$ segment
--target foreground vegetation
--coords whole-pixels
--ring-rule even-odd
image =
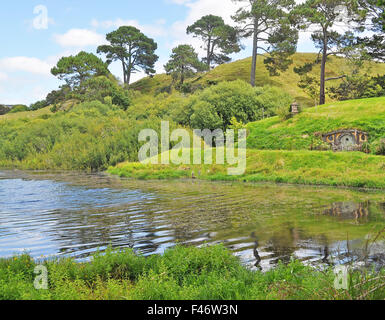
[[[43,299],[58,300],[106,299],[173,300],[200,300],[213,299],[217,300],[242,299],[252,300],[297,299],[383,299],[385,295],[385,273],[351,272],[348,290],[335,290],[334,285],[334,276],[332,268],[319,271],[295,261],[286,266],[281,264],[273,270],[263,273],[259,271],[253,272],[242,266],[238,259],[222,246],[199,248],[176,247],[165,252],[163,256],[156,255],[147,257],[137,255],[128,249],[115,252],[108,250],[106,254],[96,254],[90,263],[77,263],[71,259],[42,262],[48,271],[48,290],[35,290],[34,285],[36,262],[28,255],[16,256],[10,259],[0,259],[0,300],[38,300]]]

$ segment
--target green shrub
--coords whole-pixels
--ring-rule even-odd
[[[0,104],[0,115],[3,115],[9,112],[10,110],[9,108],[5,106]]]
[[[33,111],[34,111],[47,107],[48,105],[46,100],[40,100],[42,101],[38,101],[30,105],[29,109]]]
[[[27,106],[23,105],[17,105],[13,107],[9,112],[10,113],[17,113],[21,112],[30,111],[30,110]]]
[[[290,117],[290,106],[293,101],[292,97],[281,89],[276,87],[264,86],[266,87],[258,88],[256,90],[258,95],[257,100],[258,108],[259,112],[258,117],[259,119],[271,117],[277,115],[282,119],[286,119]]]
[[[0,127],[0,161],[2,165],[32,169],[95,170],[102,170],[123,161],[137,161],[139,148],[138,135],[143,128],[155,129],[158,133],[160,129],[160,119],[156,117],[151,117],[145,120],[137,120],[131,117],[117,106],[104,104],[98,101],[91,101],[78,104],[68,111],[64,112],[59,111],[50,117],[42,117],[35,119],[20,119],[4,121]]]
[[[231,124],[232,119],[235,118],[238,122],[247,123],[276,115],[283,108],[289,108],[292,98],[281,90],[272,87],[254,88],[244,81],[238,80],[231,82],[221,82],[220,84],[207,88],[203,91],[190,96],[189,101],[183,105],[184,110],[178,114],[184,116],[174,119],[177,121],[184,124],[188,123],[191,127],[203,129],[216,129],[220,128],[226,130]]]
[[[128,91],[118,85],[117,81],[113,81],[104,76],[100,76],[91,78],[81,83],[80,88],[76,90],[77,91],[71,95],[83,101],[90,101],[97,100],[103,103],[105,102],[105,98],[110,97],[112,103],[120,107],[124,110],[128,108],[130,104],[130,100],[129,96]]]
[[[383,138],[382,138],[375,141],[371,144],[371,151],[377,155],[385,155],[385,139]]]
[[[238,121],[245,123],[258,119],[258,104],[256,90],[246,82],[239,80],[231,82],[223,82],[215,86],[210,87],[191,97],[191,107],[192,113],[190,117],[190,123],[193,128],[210,129],[221,129],[226,130],[231,124],[231,120],[234,116]]]

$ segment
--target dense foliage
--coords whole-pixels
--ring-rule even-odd
[[[384,282],[385,277],[383,270],[378,274],[367,272],[349,272],[349,290],[335,290],[333,268],[328,268],[324,271],[318,271],[297,261],[293,261],[287,265],[281,264],[276,268],[265,273],[258,271],[254,272],[242,266],[238,259],[222,246],[195,248],[178,247],[167,250],[163,256],[156,255],[145,257],[135,254],[131,249],[125,249],[115,252],[109,249],[106,254],[96,253],[90,263],[76,263],[72,258],[41,262],[48,270],[48,290],[35,290],[34,285],[36,262],[28,255],[16,256],[10,259],[0,259],[0,300],[161,300],[216,300],[315,299],[383,299],[385,295]]]
[[[223,82],[215,86],[210,87],[190,97],[186,104],[176,117],[175,120],[183,124],[187,124],[196,129],[207,129],[214,130],[219,128],[226,130],[232,123],[234,117],[238,122],[245,123],[276,115],[278,109],[283,108],[289,109],[292,98],[287,94],[275,88],[268,87],[260,88],[254,88],[246,82],[238,80],[231,82]]]
[[[104,76],[92,78],[86,81],[81,84],[79,89],[71,95],[71,96],[80,100],[81,101],[92,101],[97,100],[103,103],[112,104],[119,106],[126,111],[130,104],[130,99],[128,91],[123,88],[115,81],[111,80]]]
[[[132,120],[120,107],[110,104],[104,104],[98,101],[80,103],[67,112],[62,111],[55,114],[45,114],[35,119],[22,118],[10,121],[2,121],[0,128],[0,165],[5,166],[16,166],[35,169],[87,169],[91,170],[104,169],[111,165],[129,159],[133,161],[137,160],[137,153],[139,148],[138,135],[139,131],[144,128],[150,128],[159,129],[159,119],[153,118],[143,121]]]
[[[237,30],[233,27],[226,24],[225,23],[222,17],[211,15],[205,15],[187,28],[187,34],[191,34],[195,37],[200,38],[204,43],[203,49],[206,51],[206,57],[201,60],[207,65],[207,69],[209,70],[213,64],[222,64],[231,61],[229,54],[240,51],[241,49]]]
[[[23,105],[15,105],[17,106],[13,106],[11,110],[10,109],[9,113],[15,113],[29,111],[29,108],[27,106]]]
[[[354,74],[351,76],[347,76],[338,86],[329,88],[328,92],[331,97],[337,100],[343,101],[344,100],[349,100],[365,98],[378,97],[385,96],[385,76],[381,76],[371,77],[366,74]]]
[[[138,29],[132,26],[121,26],[116,30],[106,35],[106,40],[110,43],[107,45],[102,45],[98,47],[97,52],[105,54],[107,58],[107,65],[114,61],[119,61],[122,65],[123,71],[124,84],[130,84],[131,75],[139,70],[143,70],[148,75],[155,73],[154,67],[155,63],[158,59],[158,57],[155,53],[157,46],[154,40],[146,36]]]
[[[181,86],[187,78],[190,77],[196,73],[205,69],[205,66],[200,62],[197,54],[194,49],[191,45],[180,45],[173,49],[171,54],[170,59],[164,67],[167,73],[167,74],[171,75],[174,81],[178,81]]]
[[[5,106],[0,104],[0,115],[3,115],[9,112],[10,110],[9,108]]]
[[[93,54],[82,51],[74,56],[64,57],[59,60],[56,66],[52,68],[51,73],[56,76],[61,80],[64,80],[69,87],[74,88],[78,86],[83,82],[95,76],[105,75],[109,74],[106,63],[105,63],[99,58]]]

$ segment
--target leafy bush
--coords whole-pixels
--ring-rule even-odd
[[[278,110],[283,107],[288,107],[292,101],[291,97],[287,94],[276,88],[268,87],[258,88],[254,88],[244,81],[238,80],[231,82],[223,82],[215,86],[212,86],[190,97],[190,100],[185,111],[185,115],[189,117],[189,123],[192,127],[204,129],[205,128],[213,130],[219,128],[226,130],[231,124],[232,119],[235,118],[238,122],[247,123],[276,115]]]
[[[381,76],[371,77],[365,73],[364,75],[358,74],[354,74],[354,75],[346,77],[340,84],[338,87],[333,87],[329,88],[329,94],[331,98],[343,101],[344,100],[348,100],[364,98],[380,97],[385,95],[385,76]]]
[[[0,115],[3,115],[9,112],[10,110],[9,108],[3,105],[0,105]]]
[[[80,103],[73,107],[70,111],[57,113],[48,118],[8,120],[0,125],[0,163],[4,166],[17,166],[30,169],[99,170],[126,160],[136,161],[139,148],[138,135],[140,130],[146,128],[154,129],[159,132],[161,119],[153,117],[139,121],[132,118],[117,106],[104,104],[98,101]]]
[[[23,105],[17,105],[13,107],[9,112],[10,113],[17,113],[21,112],[30,111],[30,110],[27,106]]]
[[[224,130],[231,125],[231,120],[234,116],[238,121],[245,123],[258,119],[258,104],[256,90],[246,82],[239,80],[232,82],[223,82],[216,86],[212,86],[193,96],[191,100],[191,108],[193,113],[190,118],[191,126],[195,128],[208,129],[216,129],[220,128]]]
[[[259,119],[273,117],[271,116],[278,115],[282,119],[286,119],[290,117],[290,106],[293,101],[292,97],[288,93],[284,92],[279,88],[275,87],[263,87],[256,89],[258,95],[257,100],[259,113],[258,116]]]
[[[159,117],[165,119],[171,119],[182,126],[195,128],[208,129],[215,129],[219,128],[226,129],[231,126],[233,117],[237,122],[245,124],[249,122],[269,117],[276,114],[281,107],[289,109],[292,100],[290,96],[281,90],[270,87],[254,88],[244,81],[239,80],[231,82],[222,82],[218,85],[214,85],[201,91],[197,91],[189,95],[174,91],[172,93],[160,92],[155,96],[145,95],[132,90],[129,94],[132,102],[130,110],[130,114],[137,119],[147,119],[152,116]]]
[[[112,103],[126,110],[130,104],[130,99],[127,90],[119,86],[117,82],[111,80],[104,76],[100,76],[91,78],[83,82],[80,86],[79,90],[71,96],[78,98],[82,101],[90,101],[97,100],[103,103],[106,101],[105,98],[110,97]]]
[[[374,141],[371,145],[371,151],[377,155],[385,155],[385,140],[384,138]]]
[[[40,100],[42,101],[38,101],[30,105],[29,109],[32,111],[34,111],[47,107],[48,105],[46,100]]]

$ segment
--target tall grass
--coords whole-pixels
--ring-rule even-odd
[[[97,253],[89,263],[77,263],[71,259],[66,259],[41,262],[48,269],[48,290],[36,290],[33,285],[35,277],[34,269],[38,263],[25,254],[8,259],[0,259],[0,300],[7,300],[64,300],[102,299],[169,300],[177,299],[190,300],[219,300],[242,299],[246,300],[309,299],[383,299],[385,295],[384,280],[385,272],[371,273],[351,272],[351,287],[347,290],[335,290],[334,285],[334,274],[332,268],[321,271],[316,270],[297,261],[293,261],[287,265],[279,264],[278,267],[265,273],[250,270],[241,265],[238,259],[222,246],[197,248],[178,247],[167,250],[163,256],[154,255],[146,258],[127,249],[118,251],[109,250],[104,254]],[[376,287],[371,286],[375,281]]]
[[[30,114],[41,114],[37,117],[26,117],[22,114],[17,118],[10,118],[0,119],[0,167],[16,167],[28,169],[94,170],[102,170],[110,166],[129,159],[132,161],[136,160],[139,147],[138,134],[141,129],[148,128],[159,131],[161,119],[154,117],[142,120],[133,119],[128,113],[115,106],[103,104],[97,101],[87,102],[77,105],[67,112],[62,111],[55,114],[40,113],[40,110]]]

